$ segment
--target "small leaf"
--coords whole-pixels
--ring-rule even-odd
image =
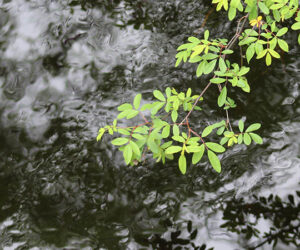
[[[219,173],[221,172],[221,165],[219,160],[216,154],[213,152],[209,150],[207,151],[208,157],[208,158],[212,166],[218,174]]]
[[[251,132],[257,130],[261,127],[261,124],[259,123],[255,123],[251,125],[250,125],[245,132]]]
[[[132,105],[128,103],[125,103],[121,105],[117,108],[119,112],[120,111],[131,110],[132,109]]]
[[[244,136],[244,142],[246,145],[250,145],[251,143],[251,138],[248,133],[245,133]]]
[[[157,102],[155,106],[152,108],[151,113],[153,115],[154,115],[166,104],[163,102]]]
[[[175,136],[179,136],[179,131],[180,133],[179,128],[176,124],[174,125],[173,126],[173,135]]]
[[[270,53],[267,53],[266,58],[266,64],[267,66],[271,65],[272,61],[272,57],[271,57]]]
[[[232,54],[233,52],[233,50],[225,49],[227,50],[222,51],[222,54],[226,54],[224,55],[228,54]]]
[[[218,106],[221,107],[225,104],[227,96],[227,88],[226,86],[224,87],[223,88],[218,98]]]
[[[184,155],[181,155],[179,158],[178,165],[179,163],[179,168],[182,174],[185,174],[186,172],[186,159]]]
[[[269,15],[269,11],[268,7],[262,2],[260,1],[259,0],[258,5],[260,9],[265,15]]]
[[[209,62],[209,63],[205,65],[204,72],[205,74],[209,74],[210,73],[214,70],[217,60],[218,59],[215,59]]]
[[[276,36],[278,37],[279,36],[283,36],[285,33],[286,35],[286,33],[288,30],[288,28],[284,27],[285,28],[281,28],[277,33]]]
[[[133,106],[134,104],[135,109],[138,109],[140,105],[142,95],[141,94],[137,94],[134,99]]]
[[[204,39],[207,40],[208,40],[209,36],[209,30],[206,30],[204,33]]]
[[[189,36],[188,41],[192,43],[197,43],[197,44],[201,42],[198,38],[194,37],[190,37]]]
[[[223,78],[213,78],[209,80],[211,81],[210,82],[215,84],[219,84],[224,82],[227,80]]]
[[[159,152],[159,148],[157,144],[155,143],[154,139],[150,138],[148,138],[147,143],[147,145],[149,148],[153,153],[157,153]]]
[[[219,59],[219,67],[222,73],[225,73],[227,69],[226,63],[225,62],[223,58],[221,56]]]
[[[165,101],[167,100],[165,98],[161,91],[157,90],[154,90],[153,93],[154,97],[155,97],[159,100],[164,102]]]
[[[299,30],[300,28],[300,22],[298,22],[294,23],[291,27],[291,29],[295,30]]]
[[[211,133],[213,129],[213,126],[209,125],[211,126],[208,126],[204,129],[202,133],[202,137],[205,137]]]
[[[175,110],[173,110],[171,114],[172,120],[174,123],[177,121],[178,116],[178,112]]]
[[[172,146],[170,147],[165,150],[165,154],[173,154],[181,151],[182,149],[182,147],[180,146]]]
[[[243,134],[239,134],[238,139],[238,144],[242,144],[243,140]]]
[[[139,111],[135,110],[129,110],[131,111],[127,114],[126,119],[130,119],[138,115],[139,113]]]
[[[162,136],[163,138],[167,138],[170,134],[170,127],[168,124],[167,127],[166,125],[162,131]]]
[[[288,52],[289,51],[289,47],[286,41],[282,40],[283,39],[278,39],[278,44],[279,46],[283,51]]]
[[[127,144],[129,145],[126,145],[123,152],[123,156],[126,164],[128,165],[130,163],[132,156],[132,150],[131,145]]]
[[[246,52],[246,58],[248,63],[248,65],[250,61],[254,55],[255,51],[255,44],[251,44],[247,49]]]
[[[140,150],[137,144],[131,140],[129,143],[130,143],[132,150],[137,156],[140,156],[141,154]]]
[[[123,145],[127,143],[128,143],[129,139],[128,138],[120,137],[118,138],[117,138],[111,141],[112,144],[118,146]]]
[[[263,139],[257,134],[253,133],[249,133],[254,142],[256,142],[258,144],[263,144]]]
[[[200,151],[198,152],[196,152],[193,154],[192,161],[193,164],[197,164],[201,159],[204,153],[205,149],[205,147],[203,143],[200,147]]]
[[[185,140],[182,136],[176,135],[175,137],[175,134],[172,138],[173,140],[184,143],[185,141]]]
[[[244,129],[244,124],[243,120],[239,120],[239,124],[238,124],[240,132],[242,133]]]
[[[213,151],[218,153],[222,153],[225,152],[225,148],[219,144],[211,142],[209,142],[205,143],[206,146]]]

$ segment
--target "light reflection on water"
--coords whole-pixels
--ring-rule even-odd
[[[137,249],[146,244],[142,236],[150,238],[153,233],[170,240],[170,232],[178,225],[185,229],[185,221],[191,220],[198,231],[197,244],[205,243],[216,249],[238,249],[258,239],[248,240],[221,227],[224,202],[233,198],[244,198],[250,202],[252,194],[268,196],[271,192],[284,198],[299,189],[299,80],[299,47],[293,48],[286,60],[286,72],[279,62],[274,63],[271,74],[267,76],[257,67],[252,76],[253,91],[251,95],[238,94],[239,108],[231,114],[235,121],[246,114],[250,122],[257,121],[263,124],[262,132],[265,142],[264,146],[252,146],[247,150],[241,145],[223,156],[223,171],[221,175],[216,175],[206,163],[189,169],[187,176],[181,176],[174,162],[164,166],[148,161],[146,165],[133,168],[125,167],[120,154],[109,144],[109,138],[105,138],[101,144],[94,142],[98,129],[111,121],[119,104],[132,99],[136,92],[142,92],[147,100],[153,88],[168,86],[185,89],[190,86],[198,90],[202,88],[204,79],[196,80],[193,67],[173,68],[175,49],[189,35],[199,28],[198,20],[203,19],[210,5],[197,1],[145,1],[121,1],[97,3],[89,3],[84,11],[78,3],[71,8],[66,1],[33,1],[15,0],[1,3],[0,86],[1,133],[0,194],[0,205],[2,212],[0,218],[0,246],[4,249],[48,248],[53,249],[95,249],[103,247],[109,249]],[[226,34],[230,26],[213,14],[207,24],[214,34]],[[223,114],[215,112],[204,112],[207,117],[204,122],[212,121],[223,118]],[[207,107],[216,110],[213,92],[207,94]],[[260,229],[268,228],[268,220],[259,220]]]

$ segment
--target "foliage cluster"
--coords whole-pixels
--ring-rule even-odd
[[[262,145],[263,139],[255,132],[262,126],[258,123],[249,124],[246,130],[243,119],[238,122],[238,130],[232,127],[229,117],[229,110],[236,107],[236,103],[230,93],[231,88],[239,88],[243,91],[249,93],[251,89],[246,76],[250,69],[250,61],[255,57],[259,59],[264,58],[267,66],[271,65],[273,58],[280,58],[278,51],[289,52],[289,45],[283,38],[289,30],[285,25],[288,19],[294,20],[290,30],[300,30],[299,0],[230,0],[213,0],[217,11],[223,9],[228,12],[228,20],[233,20],[240,13],[245,14],[238,19],[236,33],[229,41],[224,38],[210,39],[210,32],[206,30],[202,39],[193,36],[188,38],[188,42],[181,45],[177,48],[175,68],[179,66],[182,62],[187,63],[197,64],[196,74],[198,78],[203,75],[213,75],[199,95],[193,95],[190,88],[185,92],[178,92],[173,88],[167,87],[162,93],[159,89],[152,91],[155,101],[141,106],[142,94],[137,94],[132,103],[124,103],[118,107],[119,114],[112,124],[100,129],[97,138],[98,142],[106,131],[111,135],[117,133],[121,135],[110,142],[114,145],[118,146],[123,155],[126,164],[135,165],[142,161],[148,152],[153,154],[153,158],[164,163],[166,159],[173,160],[175,155],[179,152],[178,163],[180,171],[185,175],[187,167],[187,155],[192,154],[192,164],[198,164],[205,153],[208,160],[216,172],[221,172],[221,164],[217,154],[223,153],[229,148],[236,144],[244,144],[248,146],[253,142]],[[220,92],[216,101],[219,108],[225,109],[226,119],[207,126],[200,132],[195,131],[189,119],[192,112],[201,111],[201,107],[197,104],[203,100],[203,96],[207,89],[215,84]],[[228,57],[235,52],[232,48],[237,41],[241,49],[241,57],[243,57],[243,50],[249,67],[243,65],[243,59],[240,63],[232,62]],[[136,117],[140,117],[142,121],[133,126],[123,127],[117,125],[119,120],[124,119],[136,121]],[[216,136],[210,136],[214,133],[220,137],[219,141],[211,141]],[[300,45],[300,33],[297,39]],[[249,28],[247,28],[247,20],[249,20]]]

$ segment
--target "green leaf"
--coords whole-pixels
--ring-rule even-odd
[[[119,112],[120,111],[131,110],[133,108],[131,104],[127,103],[125,103],[121,105],[117,108]]]
[[[230,7],[228,13],[228,17],[231,22],[235,17],[236,15],[236,8],[232,7]]]
[[[294,23],[291,27],[291,29],[295,30],[299,30],[300,28],[300,22],[298,22]]]
[[[130,135],[130,132],[128,130],[119,128],[117,131],[118,131],[118,133],[125,135]]]
[[[210,125],[208,126],[204,129],[202,133],[202,137],[205,137],[211,133],[213,129],[213,126]]]
[[[288,29],[289,28],[283,27],[285,28],[281,28],[277,33],[276,36],[278,37],[282,36],[287,33]]]
[[[129,143],[130,143],[132,150],[138,157],[141,156],[141,153],[139,148],[137,144],[131,140]]]
[[[185,141],[185,140],[182,136],[176,135],[175,134],[172,138],[173,140],[184,143]]]
[[[245,133],[244,136],[244,142],[246,145],[250,145],[251,143],[251,138],[248,133]]]
[[[138,140],[144,140],[145,138],[146,137],[140,134],[135,133],[131,135],[133,136],[132,137]]]
[[[227,67],[225,62],[223,58],[221,56],[219,59],[219,67],[222,73],[225,73],[227,71]]]
[[[174,125],[173,126],[173,134],[174,136],[178,136],[180,131],[179,132],[179,128],[176,124]]]
[[[221,172],[221,165],[219,160],[216,154],[213,152],[209,150],[207,151],[208,157],[208,158],[212,166],[218,174],[219,173]]]
[[[205,67],[206,61],[202,61],[198,66],[196,72],[197,77],[200,77],[203,73]]]
[[[243,134],[239,134],[238,139],[238,144],[242,144],[243,140]]]
[[[138,115],[139,113],[139,111],[135,110],[129,110],[131,111],[127,114],[126,119],[130,119]]]
[[[269,49],[269,53],[274,57],[276,58],[280,58],[280,56],[275,50],[271,49]]]
[[[224,137],[220,140],[220,144],[223,145],[230,139],[228,137]]]
[[[209,74],[210,73],[214,70],[217,60],[218,59],[215,59],[209,62],[209,63],[205,65],[204,72],[205,74]]]
[[[271,55],[269,54],[271,53],[267,53],[266,58],[266,64],[267,66],[271,65],[272,59]]]
[[[148,104],[144,104],[141,108],[141,111],[149,110],[152,109],[153,105],[153,103],[146,103]]]
[[[225,148],[221,145],[216,143],[210,142],[208,142],[204,144],[206,145],[206,146],[213,151],[218,153],[222,153],[225,152]]]
[[[189,36],[188,41],[192,43],[197,43],[197,44],[201,42],[198,38],[194,37],[190,37]]]
[[[118,138],[117,138],[111,141],[112,144],[118,146],[123,145],[127,143],[128,143],[129,139],[128,138],[120,137]]]
[[[224,82],[227,80],[223,78],[213,78],[209,80],[211,81],[210,82],[215,84],[219,84]]]
[[[167,100],[165,98],[161,91],[157,90],[154,90],[153,93],[154,97],[155,97],[159,100],[164,102],[165,101]]]
[[[258,144],[263,144],[263,139],[257,134],[253,133],[249,133],[254,142],[256,142]]]
[[[130,163],[132,156],[132,149],[131,145],[127,144],[129,145],[126,145],[123,152],[123,156],[126,164],[128,165]]]
[[[255,123],[251,125],[250,125],[245,132],[250,132],[258,130],[261,126],[261,124],[259,123]]]
[[[256,59],[258,59],[263,58],[266,54],[268,50],[266,49],[262,51],[257,55]]]
[[[181,151],[182,149],[182,147],[180,146],[172,146],[170,147],[165,150],[165,154],[173,154]]]
[[[148,138],[147,143],[147,145],[152,152],[155,153],[159,153],[159,148],[157,144],[155,142],[153,138]]]
[[[207,40],[208,40],[209,36],[209,30],[206,30],[204,33],[204,39]]]
[[[258,5],[260,9],[265,15],[269,15],[269,11],[268,7],[262,2],[260,1],[259,0]]]
[[[135,109],[138,109],[140,105],[142,95],[141,94],[137,94],[134,99],[133,106],[134,104]]]
[[[102,137],[106,130],[104,128],[100,128],[98,134],[97,139],[95,140],[100,141]]]
[[[250,69],[249,67],[245,67],[243,66],[238,73],[238,76],[242,76],[248,73]]]
[[[179,158],[178,165],[179,163],[179,168],[182,174],[185,174],[186,172],[186,159],[184,155],[181,155]]]
[[[238,124],[240,132],[242,133],[244,129],[244,124],[243,120],[239,120],[239,123]]]
[[[173,110],[171,114],[172,120],[174,123],[175,123],[178,117],[178,112],[175,110]]]
[[[170,125],[168,125],[164,127],[162,131],[162,136],[163,138],[167,138],[170,134]]]
[[[278,44],[279,46],[283,51],[288,52],[289,51],[289,47],[286,41],[282,40],[283,39],[278,39]]]
[[[221,107],[225,104],[227,96],[227,88],[228,87],[224,86],[218,98],[218,106]]]
[[[255,44],[251,44],[247,49],[246,52],[246,58],[248,63],[248,65],[250,61],[254,55],[255,51]]]
[[[165,102],[157,102],[155,106],[152,108],[151,113],[153,115],[155,115],[165,104]]]
[[[197,164],[201,159],[204,153],[205,149],[205,147],[203,143],[200,147],[200,151],[198,152],[196,152],[193,154],[192,161],[193,164]]]
[[[222,54],[226,54],[224,55],[228,54],[232,54],[233,52],[233,50],[225,49],[223,52],[222,50]]]

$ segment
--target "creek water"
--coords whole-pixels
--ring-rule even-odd
[[[275,60],[268,69],[262,61],[252,60],[249,81],[252,89],[250,95],[233,88],[231,94],[239,106],[229,113],[235,126],[239,119],[247,117],[246,123],[258,122],[262,124],[260,133],[264,140],[264,145],[236,146],[222,156],[222,174],[217,174],[205,161],[195,166],[189,165],[186,176],[180,174],[176,161],[170,161],[165,165],[156,163],[149,159],[144,164],[133,167],[126,166],[120,153],[111,145],[109,136],[104,136],[102,142],[95,142],[98,129],[112,122],[117,113],[117,106],[124,102],[132,100],[136,93],[142,93],[145,101],[151,101],[151,91],[170,86],[182,91],[190,87],[198,93],[204,88],[207,78],[196,78],[194,66],[190,65],[174,68],[176,48],[192,34],[202,36],[204,29],[200,27],[205,19],[204,28],[211,30],[211,36],[230,38],[235,32],[236,21],[228,22],[225,13],[212,12],[210,1],[190,0],[56,0],[0,0],[0,186],[0,249],[182,249],[205,248],[224,249],[247,249],[255,246],[259,249],[272,249],[271,245],[262,243],[267,239],[263,233],[273,232],[269,239],[272,244],[280,233],[287,231],[291,233],[280,238],[275,249],[297,249],[297,245],[284,242],[291,236],[299,246],[299,231],[300,207],[299,203],[300,163],[300,100],[299,95],[300,73],[300,52],[295,31],[286,36],[290,46],[290,52],[282,56],[283,60]],[[194,114],[192,121],[198,129],[204,125],[224,119],[225,113],[216,106],[217,88],[212,88],[206,93],[202,111]],[[251,234],[254,228],[259,229],[258,238]]]

